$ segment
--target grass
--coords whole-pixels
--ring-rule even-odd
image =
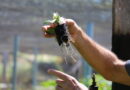
[[[48,80],[46,81],[41,83],[40,85],[46,88],[53,86],[56,86],[56,82],[53,80]]]

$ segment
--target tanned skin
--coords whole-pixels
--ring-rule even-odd
[[[72,41],[72,43],[76,48],[79,52],[90,65],[105,78],[108,80],[119,83],[130,86],[130,77],[126,71],[125,66],[125,62],[121,60],[113,53],[99,44],[97,43],[93,40],[85,33],[84,32],[81,27],[78,26],[75,21],[74,21],[70,19],[66,19],[66,23],[68,27],[69,32],[72,38],[71,43]],[[53,37],[55,36],[51,35],[50,35],[45,32],[50,28],[52,28],[56,26],[57,25],[46,25],[48,26],[43,26],[42,29],[44,33],[43,32],[44,37],[48,38]],[[49,71],[51,72],[52,71],[53,73],[53,70]]]

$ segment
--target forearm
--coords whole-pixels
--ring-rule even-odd
[[[117,82],[128,85],[130,85],[130,77],[126,71],[125,67],[125,63],[127,62],[124,62],[118,59],[115,54],[106,49],[100,45],[98,44],[86,35],[83,31],[73,20],[69,19],[68,20],[67,18],[66,23],[68,27],[69,32],[72,38],[71,39],[73,40],[71,40],[73,44],[77,49],[80,53],[85,59],[95,70],[101,74],[107,79],[112,81]],[[47,34],[46,31],[50,28],[54,28],[51,26],[43,26],[42,29],[44,33],[44,36],[47,37],[52,37],[52,35]]]
[[[78,38],[75,38],[75,42],[73,43],[74,45],[80,53],[90,65],[93,65],[91,66],[95,68],[94,69],[103,75],[104,77],[109,78],[111,74],[108,73],[110,69],[111,72],[113,68],[115,63],[116,63],[116,60],[118,60],[116,56],[113,53],[99,45],[99,44],[96,43],[90,38],[81,30],[78,31],[81,31],[77,34],[80,34],[76,37]]]
[[[106,49],[87,36],[80,27],[78,27],[76,28],[78,32],[77,31],[77,36],[74,37],[74,41],[72,42],[73,44],[77,49],[80,53],[91,66],[98,72],[104,76],[107,80],[112,80],[110,81],[116,82],[127,85],[130,85],[130,77],[126,71],[125,67],[125,63],[127,62],[124,62],[118,58],[117,57],[116,55],[107,49]]]

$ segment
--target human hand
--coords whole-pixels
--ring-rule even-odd
[[[81,31],[80,27],[78,26],[74,20],[70,19],[65,19],[65,23],[67,26],[70,34],[73,41],[75,41],[75,40],[78,36],[80,31]],[[44,37],[48,38],[55,37],[55,35],[49,34],[46,32],[50,29],[54,29],[57,25],[55,24],[52,24],[43,26],[42,25],[42,29]]]
[[[48,69],[48,73],[53,75],[61,79],[57,79],[56,82],[57,83],[56,90],[88,90],[88,88],[84,86],[84,85],[80,83],[73,77],[69,75],[64,73],[57,70],[50,69],[49,71]]]

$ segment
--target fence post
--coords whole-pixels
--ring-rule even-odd
[[[17,56],[19,48],[19,43],[20,39],[17,35],[14,37],[13,50],[13,67],[12,80],[12,90],[16,90],[16,81],[17,77],[16,79],[17,66]]]
[[[86,78],[86,77],[89,78],[90,77],[92,73],[92,69],[88,63],[84,60],[82,60],[83,66],[83,77]],[[87,24],[86,32],[89,37],[93,38],[94,34],[94,23],[90,22],[88,23]]]
[[[3,57],[2,64],[3,62],[3,67],[2,80],[4,85],[7,85],[6,82],[6,73],[7,65],[8,57],[8,53],[7,52],[3,52]],[[2,89],[2,90],[6,90],[6,88],[7,86],[3,88]]]
[[[38,69],[37,70],[38,65],[37,67],[37,61],[38,49],[36,47],[34,50],[34,59],[32,63],[32,86],[33,90],[36,90],[37,80],[36,81],[36,76]]]

